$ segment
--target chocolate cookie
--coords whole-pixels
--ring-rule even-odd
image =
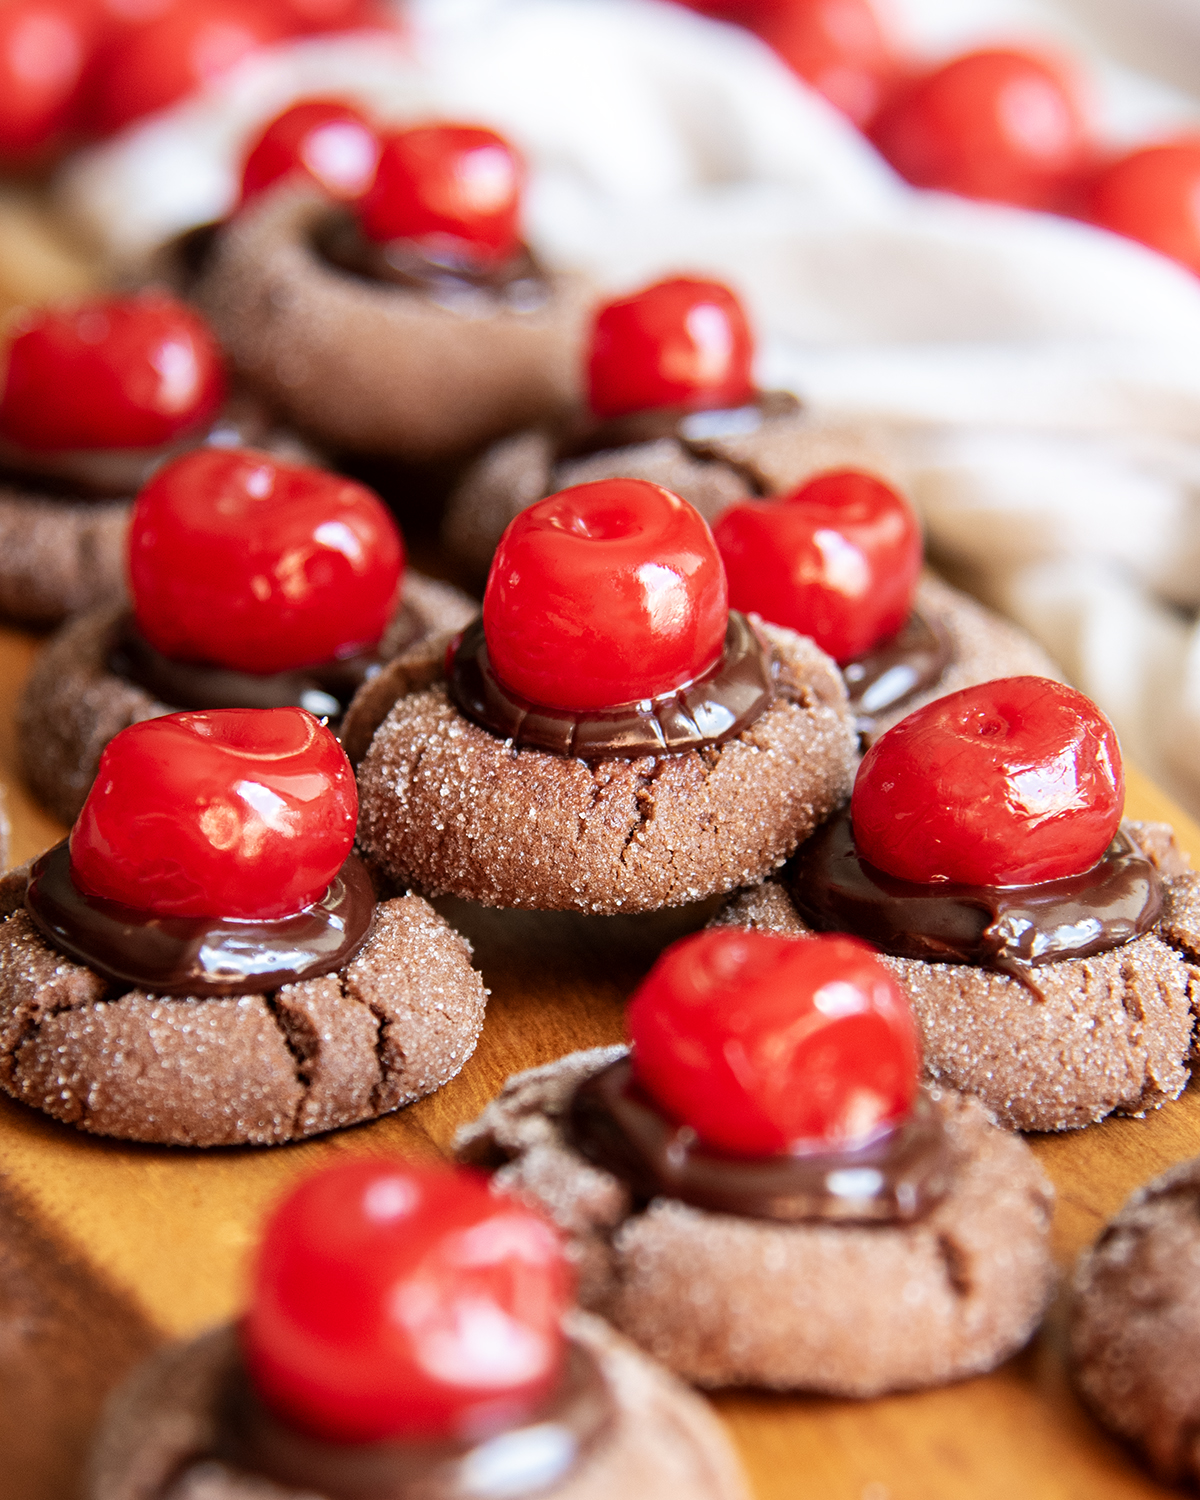
[[[112,1399],[92,1455],[85,1492],[88,1500],[285,1500],[300,1493],[219,1458],[222,1394],[239,1362],[233,1329],[223,1327],[163,1351],[141,1366]],[[535,1489],[539,1500],[612,1500],[613,1496],[646,1497],[671,1495],[677,1500],[749,1500],[739,1465],[717,1420],[698,1398],[596,1319],[575,1311],[564,1324],[575,1349],[594,1360],[613,1409],[607,1426],[563,1477]],[[403,1484],[387,1491],[398,1500],[467,1500],[469,1496],[502,1495],[518,1500],[523,1492],[504,1486],[502,1473],[495,1476],[497,1487],[482,1488],[484,1465],[477,1465],[476,1487],[460,1481]],[[315,1485],[304,1489],[305,1500],[340,1500],[336,1491]],[[369,1493],[349,1485],[343,1495]]]
[[[1200,1159],[1179,1164],[1136,1192],[1078,1262],[1070,1320],[1070,1355],[1076,1387],[1094,1414],[1105,1426],[1137,1448],[1160,1479],[1168,1483],[1200,1482],[1200,1368],[1195,1357],[1200,1334],[1200,1287],[1195,1270],[1200,1262]]]
[[[979,1103],[949,1090],[932,1090],[955,1159],[949,1192],[925,1217],[909,1224],[783,1223],[708,1211],[659,1196],[638,1212],[628,1186],[614,1175],[589,1163],[568,1140],[563,1117],[576,1087],[624,1053],[622,1047],[581,1052],[511,1078],[498,1098],[457,1137],[460,1157],[496,1167],[495,1186],[542,1207],[571,1239],[579,1262],[581,1305],[601,1314],[677,1373],[702,1386],[747,1384],[860,1397],[937,1384],[991,1368],[1025,1343],[1041,1319],[1054,1282],[1047,1240],[1053,1190],[1023,1142],[996,1129]]]
[[[920,579],[914,603],[915,609],[946,641],[945,664],[931,683],[918,682],[915,689],[875,712],[852,679],[852,668],[847,668],[849,691],[859,728],[869,742],[922,705],[962,689],[1002,677],[1028,675],[1061,679],[1060,669],[1028,634],[928,571]]]
[[[18,751],[25,779],[39,800],[65,824],[74,822],[94,781],[101,752],[115,733],[133,723],[176,710],[145,687],[114,672],[109,664],[119,640],[129,606],[118,602],[93,611],[67,624],[43,647],[26,684],[17,709]],[[403,646],[432,634],[460,629],[476,614],[477,606],[457,589],[410,570],[406,571],[401,607],[377,651],[385,661]]]
[[[289,188],[269,193],[225,227],[211,248],[192,294],[215,327],[239,374],[307,431],[341,449],[419,462],[447,458],[564,409],[576,395],[579,347],[589,294],[583,282],[563,275],[544,278],[540,297],[525,306],[487,288],[465,288],[449,298],[356,274],[335,264],[318,249],[318,236],[335,210],[321,197]]]
[[[376,1117],[425,1096],[457,1074],[474,1049],[483,1021],[487,992],[470,962],[470,945],[421,899],[412,895],[379,903],[366,941],[351,962],[335,973],[282,987],[272,992],[203,999],[156,995],[116,985],[57,951],[43,939],[23,905],[27,866],[0,881],[0,1085],[12,1097],[91,1134],[172,1145],[278,1144]]]
[[[1103,953],[1043,965],[1036,970],[1038,993],[1013,976],[978,967],[883,955],[882,959],[906,992],[922,1032],[925,1068],[931,1079],[980,1097],[1005,1125],[1022,1130],[1061,1130],[1081,1127],[1112,1113],[1140,1115],[1179,1095],[1188,1081],[1195,1011],[1200,1002],[1200,876],[1190,870],[1167,825],[1130,822],[1123,826],[1163,876],[1164,908],[1152,931]],[[808,931],[782,882],[774,879],[736,895],[714,919],[714,923],[805,935]]]
[[[119,599],[124,591],[126,538],[133,495],[157,464],[198,444],[195,436],[150,453],[104,452],[58,455],[22,455],[0,442],[0,615],[30,626],[52,626],[73,615]],[[289,433],[274,429],[258,403],[236,397],[208,431],[205,442],[259,447],[286,458],[312,462],[314,453]]]
[[[776,414],[768,404],[760,424],[752,433],[704,434],[724,413],[696,413],[681,420],[673,434],[577,457],[559,457],[563,441],[558,429],[545,428],[523,431],[494,444],[471,466],[449,499],[442,538],[451,554],[483,577],[504,529],[517,514],[535,501],[571,485],[614,477],[640,478],[659,484],[688,500],[710,523],[732,500],[780,492],[823,470],[849,465],[888,475],[897,469],[884,433],[859,424],[822,421],[790,400]]]
[[[644,911],[681,904],[742,884],[774,868],[848,793],[855,741],[840,674],[812,642],[784,630],[766,627],[776,684],[772,705],[739,735],[700,749],[590,760],[519,747],[467,719],[450,701],[444,681],[444,642],[399,659],[359,693],[345,720],[342,740],[352,762],[360,759],[360,843],[392,880],[436,894],[452,894],[488,905],[609,913]]]
[[[100,501],[53,498],[10,485],[2,485],[0,495],[0,615],[31,627],[55,625],[67,617],[120,596],[124,583],[125,545],[132,500]]]

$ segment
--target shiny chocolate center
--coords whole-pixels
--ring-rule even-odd
[[[161,702],[178,709],[205,710],[235,707],[260,708],[299,706],[319,718],[338,720],[344,713],[358,688],[381,669],[382,658],[373,651],[300,669],[272,674],[255,674],[208,664],[175,660],[160,653],[142,635],[131,612],[122,617],[107,663],[110,672],[138,685]],[[421,624],[411,606],[402,606],[399,624],[388,627],[389,647],[398,653],[421,635]]]
[[[775,694],[770,657],[744,615],[730,611],[723,656],[711,671],[671,693],[607,709],[574,713],[533,704],[510,691],[491,671],[481,617],[465,630],[449,671],[448,694],[461,713],[494,734],[519,746],[585,759],[628,758],[684,751],[721,743],[741,733],[771,707]]]
[[[233,1370],[222,1393],[217,1456],[229,1464],[262,1475],[289,1490],[330,1500],[511,1500],[555,1490],[609,1431],[615,1418],[613,1397],[593,1355],[581,1345],[570,1342],[563,1374],[554,1392],[535,1412],[512,1421],[474,1442],[383,1442],[359,1445],[333,1443],[301,1433],[274,1416],[257,1397],[240,1362]]]
[[[158,994],[200,997],[263,993],[340,969],[353,958],[368,936],[376,901],[366,868],[351,854],[320,900],[291,916],[265,921],[164,916],[80,892],[72,879],[68,841],[63,840],[33,863],[25,900],[26,908],[37,928],[57,950],[117,984]]]
[[[924,1092],[919,1092],[909,1118],[894,1130],[855,1149],[750,1157],[735,1156],[703,1145],[693,1129],[669,1119],[634,1078],[631,1060],[626,1056],[584,1081],[573,1096],[567,1118],[568,1139],[586,1158],[625,1181],[639,1205],[661,1195],[711,1211],[781,1222],[825,1221],[867,1223],[904,1223],[924,1216],[948,1191],[954,1174],[954,1156],[939,1111]]]
[[[790,392],[774,391],[759,393],[754,400],[738,407],[697,408],[677,405],[661,407],[600,421],[589,415],[582,416],[561,438],[556,454],[557,462],[669,438],[678,441],[697,458],[720,457],[708,451],[707,445],[752,434],[770,420],[798,413],[801,403]]]
[[[945,882],[907,882],[876,869],[858,855],[848,805],[820,827],[785,865],[783,880],[799,915],[813,930],[853,933],[893,956],[989,968],[1017,978],[1040,997],[1032,972],[1037,966],[1105,952],[1151,930],[1162,910],[1162,883],[1153,865],[1122,830],[1097,865],[1078,875],[1025,886],[978,887]]]
[[[893,712],[938,682],[953,659],[953,643],[942,624],[915,609],[899,632],[841,667],[859,734],[868,745],[873,738],[877,719],[884,714]]]
[[[153,449],[31,450],[0,439],[0,484],[36,490],[47,495],[72,500],[131,499],[159,467],[171,459],[200,446],[227,447],[253,447],[263,442],[270,427],[265,412],[249,399],[234,396],[208,425],[181,435],[169,443]]]
[[[313,232],[313,245],[318,255],[336,268],[360,278],[422,292],[433,301],[455,309],[466,308],[483,298],[513,312],[531,312],[543,306],[551,295],[547,279],[526,248],[505,263],[482,265],[451,256],[441,257],[411,241],[399,240],[379,245],[363,234],[353,213],[340,209],[320,220]]]

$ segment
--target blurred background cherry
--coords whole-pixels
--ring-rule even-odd
[[[0,0],[0,168],[38,167],[90,136],[106,136],[141,118],[161,110],[214,81],[255,50],[304,34],[398,26],[397,13],[382,0]]]
[[[0,6],[0,161],[16,166],[31,164],[52,153],[77,125],[80,92],[86,69],[94,51],[100,24],[90,0],[12,0]]]
[[[714,18],[743,25],[761,37],[803,79],[861,128],[874,117],[900,64],[869,0],[687,0],[691,7]]]
[[[1200,275],[1200,136],[1145,146],[1104,164],[1082,188],[1080,207],[1081,216],[1102,227],[1135,240],[1166,255]]]
[[[304,34],[349,30],[367,27],[396,27],[396,16],[382,0],[279,0],[280,9],[290,18],[295,31]]]
[[[967,52],[915,77],[898,89],[871,126],[870,136],[890,164],[913,185],[953,192],[968,197],[1036,208],[1053,208],[1061,202],[1073,178],[1089,158],[1091,148],[1078,88],[1065,66],[1056,59],[1022,50],[997,48]]]
[[[244,0],[182,0],[141,23],[114,26],[98,55],[88,123],[101,134],[112,133],[136,119],[162,109],[220,76],[257,48],[283,40],[292,31],[283,10],[274,3],[248,3]]]

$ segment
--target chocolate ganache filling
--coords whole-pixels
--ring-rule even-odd
[[[526,248],[500,264],[482,264],[448,253],[442,256],[412,241],[400,239],[380,245],[364,235],[354,214],[340,209],[320,220],[313,230],[313,246],[320,257],[329,264],[356,277],[421,292],[435,302],[454,309],[486,297],[498,306],[514,312],[532,312],[546,304],[550,294],[547,278]]]
[[[573,1096],[567,1117],[568,1138],[583,1156],[625,1181],[640,1207],[656,1196],[671,1197],[710,1211],[781,1222],[828,1221],[866,1223],[900,1223],[923,1217],[949,1191],[954,1173],[954,1156],[939,1112],[926,1093],[919,1091],[909,1119],[894,1129],[854,1149],[783,1154],[751,1158],[730,1155],[703,1145],[693,1130],[668,1118],[634,1078],[631,1061],[626,1056],[584,1081]]]
[[[368,937],[376,901],[366,869],[354,854],[349,857],[321,899],[293,915],[271,920],[163,916],[79,891],[72,878],[68,842],[64,839],[33,863],[25,900],[26,908],[36,926],[56,949],[117,984],[140,988],[155,994],[201,997],[262,993],[338,970],[352,959]]]
[[[877,718],[893,711],[937,683],[953,659],[953,643],[941,622],[914,609],[906,622],[896,634],[841,667],[859,736],[868,744],[873,740]]]
[[[668,694],[606,709],[574,713],[533,704],[511,692],[491,671],[481,617],[465,630],[448,673],[448,694],[460,712],[489,731],[517,745],[585,759],[628,758],[689,750],[720,743],[742,732],[770,707],[775,693],[770,656],[744,615],[730,610],[723,656],[709,672]]]
[[[315,717],[339,720],[358,689],[381,669],[382,659],[377,652],[361,653],[300,669],[272,674],[255,674],[203,663],[180,661],[163,655],[147,641],[138,628],[132,611],[122,616],[107,663],[110,672],[140,686],[161,702],[182,710],[206,710],[239,707],[262,709],[291,706],[303,707]],[[388,645],[394,655],[415,641],[421,633],[420,623],[411,607],[402,605],[398,620],[388,627]]]
[[[853,933],[895,956],[987,968],[1011,975],[1041,996],[1030,972],[1038,966],[1108,951],[1152,929],[1162,911],[1162,886],[1156,869],[1122,829],[1097,865],[1077,875],[1025,886],[980,887],[941,882],[925,884],[898,879],[868,864],[857,852],[848,805],[820,827],[798,850],[785,867],[782,877],[800,917],[815,930]]]
[[[536,1411],[471,1442],[386,1441],[360,1445],[333,1443],[303,1433],[279,1420],[258,1398],[240,1361],[230,1370],[219,1399],[217,1457],[228,1464],[262,1475],[286,1489],[331,1500],[513,1500],[560,1484],[610,1431],[615,1417],[614,1400],[594,1356],[580,1344],[569,1342],[564,1370],[555,1389]]]
[[[271,427],[265,412],[247,397],[233,397],[216,417],[167,444],[148,449],[30,450],[0,438],[0,484],[24,488],[34,487],[48,496],[77,501],[131,499],[159,467],[170,460],[198,447],[255,447],[264,441]]]
[[[584,415],[560,437],[555,461],[581,457],[665,439],[675,439],[697,458],[716,457],[705,446],[725,438],[743,437],[759,430],[768,420],[792,415],[800,410],[801,402],[788,391],[759,392],[753,400],[735,408],[697,408],[681,405],[663,406],[603,420]],[[760,487],[752,476],[744,475],[757,493]]]

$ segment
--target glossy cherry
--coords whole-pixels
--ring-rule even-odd
[[[91,103],[92,125],[105,135],[166,107],[214,81],[256,49],[282,40],[293,29],[276,5],[249,0],[175,0],[171,6],[143,23],[118,30],[99,58]]]
[[[96,38],[95,19],[84,0],[11,0],[0,7],[0,162],[19,165],[43,155],[74,124],[85,72]]]
[[[1080,168],[1089,146],[1082,108],[1064,70],[1051,60],[1021,51],[985,50],[959,56],[898,90],[872,125],[871,136],[891,165],[913,185],[955,192],[965,196],[1037,208],[1057,206],[1072,175]]]
[[[1139,149],[1107,165],[1095,177],[1085,192],[1084,213],[1092,222],[1155,249],[1200,275],[1200,138],[1159,144]]]
[[[838,470],[816,476],[787,495],[775,499],[738,501],[721,513],[712,530],[727,572],[731,608],[760,613],[765,619],[812,637],[821,648],[843,664],[896,633],[909,616],[924,554],[919,523],[910,505],[896,490],[874,475],[858,470]]]
[[[32,450],[153,449],[212,418],[225,398],[226,384],[219,348],[202,316],[173,298],[156,292],[132,297],[99,299],[63,308],[48,308],[27,314],[19,321],[9,351],[7,372],[0,398],[0,436]]]
[[[857,939],[837,935],[806,939],[735,929],[712,929],[677,942],[663,953],[631,1001],[627,1014],[635,1077],[664,1110],[717,1150],[748,1156],[840,1149],[862,1144],[903,1120],[911,1109],[917,1086],[920,1043],[908,1001],[871,949]]]
[[[225,918],[267,920],[295,913],[321,897],[351,851],[357,818],[357,791],[353,771],[333,734],[300,708],[234,709],[175,714],[134,724],[113,737],[101,756],[97,778],[69,838],[72,878],[81,891],[166,917],[220,916]]]
[[[505,531],[492,563],[483,603],[483,621],[491,667],[506,687],[535,704],[570,711],[599,709],[657,696],[684,685],[716,664],[723,649],[728,617],[726,581],[720,558],[706,523],[688,502],[657,485],[642,480],[612,479],[570,487],[523,510]]]
[[[259,1394],[286,1422],[333,1442],[364,1443],[387,1439],[477,1439],[529,1416],[550,1392],[561,1370],[565,1351],[560,1322],[571,1295],[571,1278],[556,1232],[533,1211],[489,1190],[481,1176],[371,1158],[343,1163],[310,1178],[277,1209],[268,1224],[253,1276],[251,1305],[240,1327],[247,1369]]]
[[[361,197],[373,180],[380,149],[378,133],[355,108],[336,100],[306,100],[285,110],[264,128],[247,154],[242,178],[241,201],[245,202],[283,178],[291,176],[316,186],[335,199],[352,200]]]
[[[678,276],[652,285],[629,296],[609,302],[598,311],[592,330],[587,372],[589,406],[596,415],[605,419],[668,406],[702,409],[737,407],[754,399],[753,365],[754,342],[744,311],[732,290],[718,282]]]
[[[381,244],[400,239],[414,242],[433,257],[454,264],[495,264],[510,259],[521,245],[520,213],[525,170],[520,156],[499,134],[481,127],[446,124],[414,127],[384,136],[374,182],[359,205],[360,221],[365,235]]]
[[[954,693],[921,707],[879,738],[859,765],[850,811],[859,854],[872,865],[903,880],[987,886],[1030,884],[1083,873],[1099,860],[1117,831],[1124,804],[1123,770],[1115,731],[1097,707],[1079,691],[1042,677],[1015,677],[990,682]]]
[[[355,654],[376,644],[391,616],[404,561],[403,542],[390,514],[372,490],[338,475],[252,451],[205,448],[192,451],[159,470],[139,494],[132,514],[129,544],[130,581],[138,627],[149,642],[169,658],[215,664],[251,673],[274,673]]]

